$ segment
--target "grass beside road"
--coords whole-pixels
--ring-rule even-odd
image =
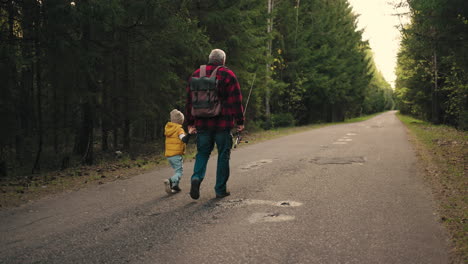
[[[414,144],[417,153],[426,172],[426,178],[427,182],[431,187],[438,203],[439,209],[440,221],[443,222],[450,234],[453,243],[456,259],[452,261],[455,263],[468,263],[468,179],[467,175],[468,167],[468,132],[460,131],[450,127],[439,125],[435,125],[403,115],[397,114],[398,118],[408,127],[411,140]]]
[[[28,175],[7,179],[0,180],[0,208],[14,207],[43,197],[64,192],[77,190],[92,185],[104,184],[112,181],[124,179],[156,169],[162,166],[169,166],[163,154],[164,146],[160,143],[158,144],[146,145],[146,154],[141,154],[135,157],[124,153],[120,158],[102,158],[96,165],[90,166],[77,166],[61,171],[57,171],[49,172],[38,175]],[[248,145],[287,135],[321,127],[343,123],[349,123],[363,121],[372,118],[378,114],[374,114],[344,121],[346,122],[317,124],[297,127],[279,128],[263,131],[258,131],[252,132],[246,131],[242,133],[243,139],[249,141]],[[194,159],[196,152],[195,140],[191,139],[186,151],[185,160],[189,161]],[[245,143],[240,143],[239,148],[247,146]],[[105,155],[112,156],[110,152]]]

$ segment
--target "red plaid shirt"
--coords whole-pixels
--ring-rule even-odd
[[[218,83],[219,92],[218,95],[222,103],[221,115],[210,118],[197,118],[193,116],[191,112],[192,106],[190,83],[192,77],[200,77],[200,69],[197,69],[188,80],[188,85],[186,89],[187,93],[186,108],[186,117],[189,127],[193,125],[199,130],[225,130],[232,129],[236,123],[239,125],[243,125],[244,121],[241,90],[236,75],[231,70],[224,66],[222,66],[217,71],[216,76]],[[210,76],[212,71],[219,65],[213,64],[208,64],[206,67],[206,75]]]

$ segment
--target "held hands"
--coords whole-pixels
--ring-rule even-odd
[[[197,132],[197,130],[195,126],[188,126],[188,133],[191,134],[196,134]],[[237,127],[237,131],[240,132],[242,132],[244,129],[244,125],[238,125]]]
[[[191,134],[196,134],[197,132],[196,127],[194,126],[188,126],[188,133]]]

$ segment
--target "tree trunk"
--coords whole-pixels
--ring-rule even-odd
[[[0,146],[0,178],[8,176],[7,162],[6,159],[4,152],[6,152],[5,147],[6,146]]]
[[[57,155],[59,151],[58,148],[58,127],[59,123],[58,114],[58,107],[59,105],[57,93],[58,85],[58,79],[59,74],[57,70],[57,68],[56,61],[53,62],[53,67],[52,72],[53,72],[52,76],[53,102],[53,143],[54,151]]]
[[[131,92],[130,69],[130,45],[129,40],[130,36],[128,31],[124,32],[123,49],[123,61],[124,65],[123,70],[123,82],[124,98],[124,113],[123,136],[123,147],[126,151],[130,149],[130,119],[129,115],[130,109],[130,101],[129,97]],[[128,9],[128,3],[124,6]],[[129,21],[126,22],[129,24]],[[128,16],[127,19],[128,21]]]
[[[333,117],[332,112],[333,106],[329,103],[325,103],[323,107],[323,112],[324,116],[323,117],[326,122],[331,122],[333,121]]]
[[[296,13],[296,26],[295,30],[294,45],[296,49],[297,47],[297,40],[298,30],[299,16],[300,0],[297,0]]]
[[[37,140],[38,138],[37,146],[38,144],[34,165],[32,169],[33,174],[40,171],[40,161],[43,145],[43,132],[42,109],[42,78],[41,74],[42,70],[41,59],[42,52],[41,48],[40,35],[40,27],[42,23],[41,18],[41,5],[37,4],[35,28],[36,38],[34,42],[34,46],[36,58],[36,63],[35,67],[36,73],[36,85],[37,93],[36,97],[37,109],[37,123],[38,129]]]
[[[116,126],[114,126],[113,132],[112,136],[113,134],[113,147],[114,149],[118,149],[118,127]]]
[[[434,79],[434,83],[432,95],[432,121],[435,125],[440,123],[440,115],[438,92],[438,68],[437,53],[435,49],[434,48],[433,57],[433,65]]]
[[[84,86],[85,94],[81,105],[82,111],[82,120],[80,136],[78,149],[78,153],[82,155],[82,164],[92,165],[94,157],[94,99],[96,89],[91,76],[92,69],[85,69],[82,73],[84,76]],[[82,42],[83,52],[86,54],[90,54],[89,44],[91,39],[91,25],[88,17],[84,17],[83,32]],[[89,4],[87,0],[83,0],[81,4],[86,6]],[[90,65],[84,63],[83,67],[94,67],[94,64]]]
[[[23,105],[21,103],[22,99],[22,90],[18,83],[18,72],[16,62],[16,56],[18,48],[14,29],[17,13],[13,1],[7,1],[8,21],[8,38],[10,42],[8,50],[10,54],[6,58],[6,65],[8,69],[7,77],[7,81],[4,88],[1,93],[2,98],[0,102],[4,103],[14,102],[14,113],[16,113],[14,126],[12,125],[4,128],[7,129],[12,129],[17,131],[14,138],[15,144],[15,158],[17,163],[21,165],[22,159],[22,134],[23,130],[21,126]],[[5,177],[7,172],[6,159],[2,160],[7,156],[3,152],[11,152],[11,148],[7,146],[3,145],[1,151],[2,155],[0,157],[4,166],[0,170],[5,169]],[[17,91],[20,90],[19,96],[15,96],[15,91]],[[10,134],[6,140],[6,142],[10,142]],[[0,175],[4,173],[0,171]]]
[[[109,105],[108,100],[109,102],[108,93],[108,88],[110,84],[110,77],[109,68],[105,68],[105,77],[104,82],[102,86],[101,115],[101,145],[102,151],[107,151],[109,148],[108,144],[109,126],[109,120],[108,115],[109,117],[108,111]]]
[[[130,122],[128,118],[126,118],[124,122],[124,125],[123,130],[124,128],[123,135],[123,146],[125,150],[129,150],[130,148]]]
[[[24,149],[24,145],[25,139],[30,138],[33,132],[34,121],[35,111],[34,107],[35,103],[34,88],[34,77],[33,64],[28,64],[23,67],[21,75],[21,84],[19,88],[21,92],[20,93],[19,103],[21,106],[19,109],[19,126],[16,143],[17,161],[20,166],[22,165],[25,160],[24,153],[31,148]],[[30,45],[23,45],[22,51],[25,56],[32,56],[33,53]]]
[[[114,150],[118,149],[118,129],[120,124],[120,120],[119,107],[119,102],[117,96],[117,94],[113,93],[111,98],[112,102],[111,101],[112,107],[112,122],[113,148]],[[111,58],[112,62],[112,88],[113,86],[115,91],[120,91],[121,85],[119,81],[117,63],[118,63],[115,54],[115,52],[112,52]],[[119,40],[114,36],[115,41]]]
[[[107,129],[103,128],[102,129],[102,151],[108,151],[109,147],[108,142],[109,131]]]
[[[36,67],[36,85],[37,93],[36,97],[37,101],[37,120],[38,132],[37,137],[38,141],[37,144],[38,144],[35,161],[32,171],[33,175],[36,171],[39,172],[40,170],[40,159],[42,151],[43,143],[43,134],[42,111],[42,102],[41,95],[42,91],[41,68],[41,62],[40,58],[37,58]],[[36,51],[40,50],[39,45],[36,46]]]
[[[272,41],[271,34],[273,26],[273,21],[272,14],[274,2],[274,0],[268,0],[268,8],[267,13],[268,11],[267,27],[268,39],[269,37],[267,44],[267,49],[268,55],[267,53],[266,74],[266,80],[265,101],[265,113],[267,120],[270,120],[271,113],[270,106],[270,73],[270,68],[271,66],[269,62],[270,58],[272,54]]]
[[[63,99],[63,103],[61,107],[62,111],[61,118],[61,124],[63,128],[66,128],[67,133],[64,133],[63,141],[64,143],[64,149],[67,149],[67,153],[71,142],[74,142],[71,139],[72,136],[70,132],[69,134],[67,130],[73,127],[69,122],[69,111],[70,107],[69,105],[70,99],[68,94],[64,92]]]
[[[82,115],[82,120],[80,136],[78,149],[78,153],[82,156],[82,164],[92,165],[93,161],[93,156],[94,152],[93,151],[94,147],[93,145],[94,133],[93,135],[94,125],[93,114],[91,108],[91,102],[84,102],[81,107],[83,112]]]

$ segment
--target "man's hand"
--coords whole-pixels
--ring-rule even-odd
[[[237,132],[242,132],[244,129],[244,125],[238,125],[237,128]]]
[[[197,132],[196,127],[194,126],[188,126],[188,133],[191,134],[196,134]]]

